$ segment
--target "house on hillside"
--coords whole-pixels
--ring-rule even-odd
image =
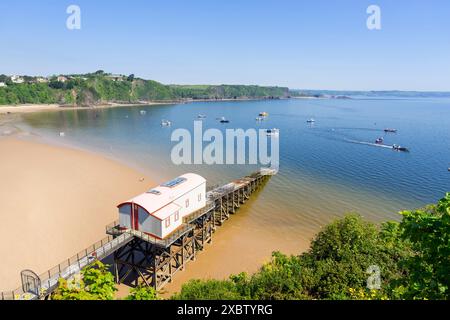
[[[63,82],[63,83],[69,80],[68,79],[68,78],[64,76],[58,76],[57,79],[58,82]]]
[[[36,80],[37,83],[47,83],[48,81],[48,79],[43,77],[37,77]]]
[[[105,76],[107,77],[105,78],[111,79],[109,80],[121,82],[124,81],[124,77],[123,75],[115,74],[110,74]]]
[[[183,218],[205,207],[206,205],[206,180],[198,174],[188,173],[168,182],[151,189],[144,193],[118,205],[120,228],[139,231],[162,240],[181,227],[183,223]]]
[[[3,82],[0,82],[0,87],[7,87],[7,84]]]
[[[15,75],[14,75],[11,77],[11,81],[14,83],[19,84],[24,83],[24,81],[23,77]]]

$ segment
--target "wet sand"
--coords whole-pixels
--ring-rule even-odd
[[[257,271],[265,263],[270,261],[272,252],[277,251],[287,254],[298,255],[308,249],[313,233],[303,233],[300,237],[299,233],[294,233],[290,230],[283,230],[278,227],[260,225],[262,221],[257,221],[252,213],[252,207],[263,195],[263,191],[253,195],[251,199],[245,204],[220,227],[214,232],[212,243],[205,246],[205,250],[198,253],[196,260],[188,263],[185,269],[176,274],[172,283],[168,284],[161,292],[162,296],[166,298],[179,291],[184,283],[192,279],[227,279],[230,275],[245,272],[251,274]]]
[[[125,166],[92,153],[6,137],[0,139],[1,156],[0,161],[0,255],[2,259],[0,270],[0,291],[16,289],[20,284],[20,270],[30,269],[38,273],[42,273],[97,241],[105,237],[105,226],[118,218],[116,207],[117,203],[143,191],[154,184],[146,177],[144,182],[139,182],[143,175]]]

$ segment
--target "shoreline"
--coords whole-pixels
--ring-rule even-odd
[[[161,105],[182,104],[186,104],[200,102],[230,102],[237,101],[235,102],[248,101],[271,101],[278,100],[301,99],[321,99],[314,97],[293,97],[279,98],[271,99],[262,97],[260,98],[238,98],[234,99],[230,98],[218,99],[191,99],[181,100],[159,101],[141,101],[133,103],[119,103],[113,102],[87,106],[80,106],[53,104],[30,104],[8,105],[0,105],[0,115],[6,115],[27,113],[47,111],[79,110],[85,110],[102,109],[120,107],[131,107],[144,106]]]
[[[86,107],[80,106],[71,106],[55,104],[32,104],[10,105],[0,105],[0,115],[7,115],[27,113],[47,111],[79,110],[85,110],[102,109],[120,107],[146,106],[151,105],[157,105],[172,104],[174,103],[152,102],[146,103],[111,103],[95,105],[90,106]]]

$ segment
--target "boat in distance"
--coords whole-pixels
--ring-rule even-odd
[[[279,134],[279,129],[274,128],[272,129],[267,129],[266,132],[267,136],[278,136]]]
[[[409,149],[405,147],[403,147],[399,145],[394,144],[392,147],[392,149],[396,151],[409,152]]]

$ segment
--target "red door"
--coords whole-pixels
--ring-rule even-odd
[[[134,204],[132,206],[132,210],[131,221],[132,229],[137,230],[139,230],[139,226],[138,211],[138,205]]]

